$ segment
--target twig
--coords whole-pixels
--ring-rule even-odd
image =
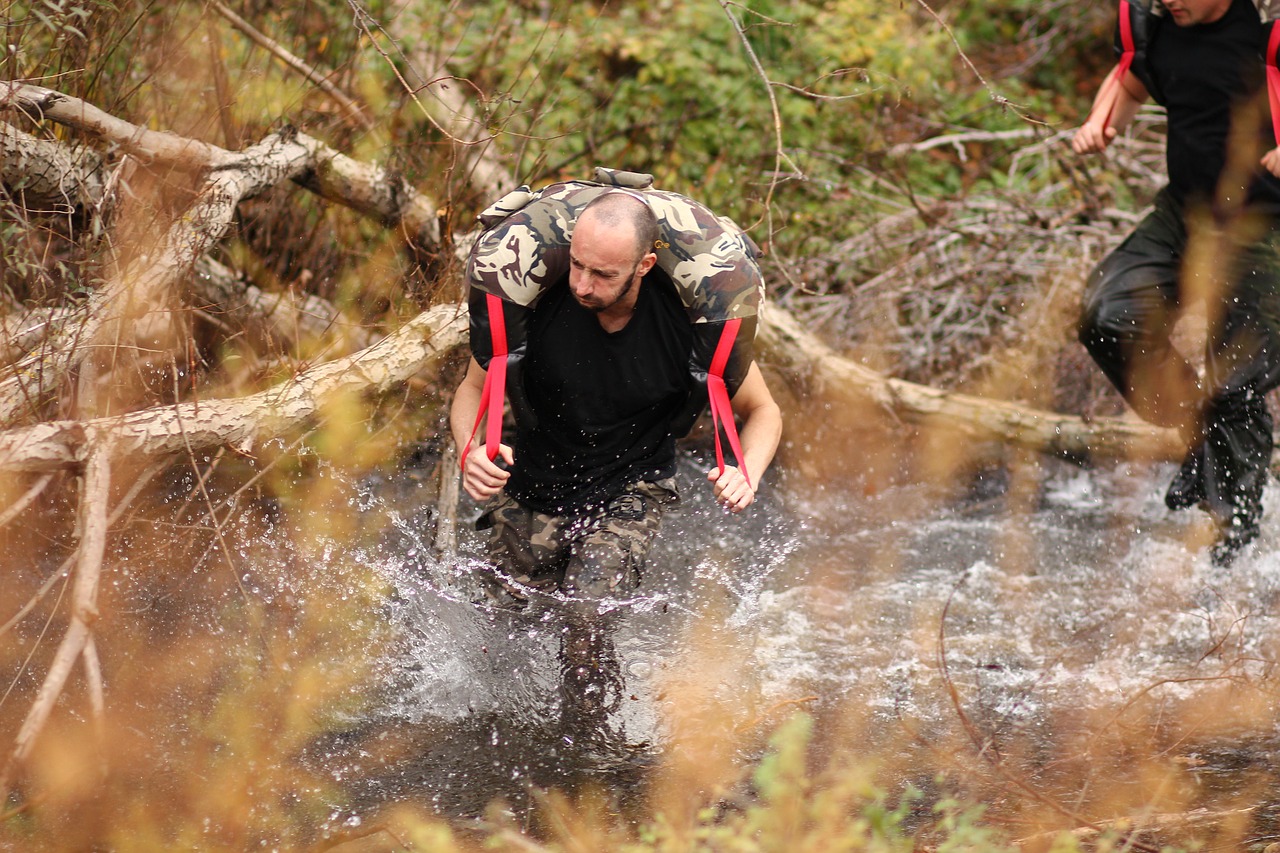
[[[72,618],[33,703],[15,739],[13,751],[0,774],[0,795],[8,795],[18,768],[29,756],[57,701],[76,661],[82,654],[91,636],[92,625],[97,619],[96,600],[106,542],[108,492],[110,483],[110,449],[103,443],[92,445],[86,464],[79,513],[81,535],[72,600]]]
[[[459,463],[456,445],[446,437],[445,446],[439,461],[440,486],[438,491],[436,537],[435,543],[438,553],[445,558],[451,558],[457,554],[457,509],[459,498]]]
[[[41,477],[13,504],[0,514],[0,528],[4,527],[25,510],[44,490],[53,477],[52,472]]]
[[[106,743],[106,722],[105,693],[100,659],[97,651],[95,637],[91,633],[86,641],[82,654],[97,743],[101,746]],[[100,753],[100,771],[104,779],[108,770],[105,749]]]
[[[742,26],[730,10],[731,0],[719,0],[721,7],[734,29],[754,69],[764,83],[771,110],[775,142],[774,169],[767,188],[762,219],[767,223],[766,232],[772,235],[772,200],[774,192],[782,177],[805,179],[805,175],[784,151],[782,122],[773,86],[769,77],[748,39]],[[789,169],[790,173],[784,173],[782,169],[784,162]]]
[[[958,690],[950,674],[947,656],[946,635],[946,618],[957,593],[966,580],[966,576],[962,574],[952,588],[939,618],[938,637],[938,659],[941,679],[962,727],[969,736],[980,758],[1003,779],[1015,786],[1024,793],[1058,813],[1073,820],[1078,824],[1101,833],[1104,829],[1103,825],[1085,818],[1033,787],[1016,774],[1008,770],[989,738],[983,738],[965,710]],[[1135,838],[1130,838],[1126,843],[1126,848],[1147,853],[1159,853],[1160,848],[1149,845]]]
[[[924,0],[916,0],[917,4],[929,14],[944,31],[955,46],[958,54],[962,61],[970,70],[989,94],[991,98],[997,105],[1010,109],[1023,120],[1039,125],[1047,125],[1045,121],[1031,117],[1025,110],[998,93],[977,68],[965,52],[951,28],[933,8]]]
[[[16,614],[0,627],[0,638],[6,634],[24,618],[44,597],[58,580],[64,577],[75,561],[76,555],[74,554],[63,562],[59,568],[49,576],[41,587],[23,606]],[[119,518],[145,486],[162,469],[164,462],[155,462],[139,477],[135,480],[129,492],[121,499],[108,521],[108,527],[113,526]]]
[[[367,116],[359,104],[343,92],[322,74],[246,21],[219,0],[209,0],[210,6],[253,42],[266,50],[291,69],[301,74],[341,106],[354,121],[367,131],[373,130],[376,126],[375,122]]]

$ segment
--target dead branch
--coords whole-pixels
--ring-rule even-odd
[[[447,50],[433,50],[424,38],[402,38],[405,33],[429,31],[432,24],[424,19],[421,4],[398,2],[388,12],[389,35],[398,43],[409,43],[421,46],[407,57],[408,72],[417,80],[417,87],[405,87],[454,147],[460,172],[466,175],[469,184],[478,195],[485,198],[496,198],[517,187],[517,178],[501,161],[492,144],[494,136],[468,93],[475,90],[467,81],[458,78],[450,71],[447,57],[452,53]],[[364,29],[374,38],[367,21]],[[419,99],[419,91],[427,96]]]
[[[53,474],[45,474],[36,480],[20,498],[0,513],[0,528],[4,527],[25,510],[44,490],[52,479]]]
[[[372,130],[375,125],[358,103],[343,92],[322,74],[263,33],[218,0],[211,0],[210,6],[253,42],[266,50],[278,59],[287,67],[299,73],[337,103],[351,119],[366,130]]]
[[[51,590],[58,580],[64,578],[75,562],[77,555],[73,553],[53,572],[16,614],[0,626],[0,637],[4,636],[25,618]],[[162,463],[157,462],[152,464],[148,469],[135,479],[128,492],[120,501],[106,523],[109,530],[114,525],[146,486],[162,468]]]
[[[292,132],[275,136],[291,138],[310,157],[304,168],[287,175],[325,198],[345,205],[390,226],[398,226],[410,240],[430,250],[439,246],[441,240],[436,202],[411,187],[400,177],[380,167],[357,161],[304,134]],[[48,119],[93,136],[142,160],[194,171],[205,169],[245,169],[246,162],[261,154],[261,146],[241,152],[234,152],[203,142],[141,127],[110,115],[81,100],[48,89],[15,82],[0,82],[0,109],[17,109],[36,120]],[[80,191],[95,199],[92,186],[83,186]]]
[[[12,315],[0,317],[0,362],[9,363],[29,352],[47,339],[54,329],[64,325],[78,315],[72,308],[38,308]]]
[[[89,150],[35,137],[5,122],[0,122],[0,182],[28,208],[67,213],[88,206],[104,196],[106,181],[99,156]]]
[[[326,352],[327,358],[335,358],[372,345],[380,337],[375,331],[347,320],[339,309],[329,301],[299,289],[280,292],[267,292],[249,282],[234,271],[206,255],[197,260],[192,290],[209,304],[202,308],[234,328],[246,328],[269,349],[284,350],[304,340],[327,340]]]
[[[1211,811],[1202,807],[1183,812],[1150,814],[1117,818],[1079,827],[1069,831],[1074,838],[1085,841],[1093,839],[1105,832],[1116,832],[1133,834],[1150,833],[1165,833],[1175,830],[1187,830],[1200,827],[1218,825],[1230,820],[1250,817],[1256,810],[1254,806],[1243,808]],[[1018,839],[1016,843],[1020,846],[1048,841],[1061,835],[1061,830],[1039,833]]]
[[[107,510],[112,450],[108,444],[100,443],[88,449],[79,512],[80,543],[77,553],[71,620],[34,701],[15,739],[13,750],[0,775],[0,792],[7,796],[19,767],[29,756],[76,662],[84,653],[97,617],[97,591],[106,544]]]
[[[18,361],[0,380],[0,425],[9,425],[34,412],[96,348],[131,347],[139,321],[170,304],[178,284],[186,279],[198,259],[222,239],[240,200],[251,197],[289,177],[296,176],[314,163],[313,151],[284,135],[276,134],[238,154],[238,163],[211,170],[194,204],[173,222],[150,251],[141,252],[95,291],[82,310],[83,323],[71,323],[55,332],[46,346]]]
[[[194,204],[169,227],[152,251],[141,253],[105,283],[79,312],[78,322],[65,324],[40,351],[22,358],[0,381],[0,424],[12,424],[38,409],[95,346],[130,344],[129,330],[143,315],[160,310],[170,301],[199,258],[222,239],[240,201],[260,193],[286,179],[297,179],[323,196],[340,200],[358,211],[401,226],[410,238],[430,248],[439,244],[439,227],[433,204],[380,169],[355,162],[311,138],[293,133],[274,134],[255,146],[233,153],[219,148],[136,127],[78,101],[38,87],[7,83],[0,85],[0,105],[15,106],[97,134],[150,159],[178,158],[187,168],[208,167],[207,176]]]
[[[1172,431],[1155,428],[1138,421],[1099,418],[1089,422],[1073,416],[1029,408],[1014,403],[947,391],[888,377],[843,357],[801,326],[791,314],[769,305],[761,318],[759,342],[768,364],[797,374],[813,382],[819,390],[857,396],[884,411],[916,425],[943,426],[974,441],[996,441],[1044,452],[1074,456],[1119,457],[1140,453],[1152,458],[1180,459],[1183,445]]]
[[[0,109],[14,109],[22,112],[35,121],[50,120],[114,144],[127,153],[143,161],[190,169],[213,168],[233,165],[238,156],[217,146],[162,131],[149,130],[120,119],[82,100],[45,88],[17,82],[0,81]]]

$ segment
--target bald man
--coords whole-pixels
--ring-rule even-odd
[[[638,584],[643,561],[667,508],[677,503],[675,436],[671,423],[685,407],[691,392],[688,363],[693,336],[686,310],[667,275],[657,266],[658,223],[648,205],[631,193],[616,191],[599,196],[579,215],[571,237],[569,273],[542,295],[531,317],[522,379],[537,425],[518,424],[514,447],[503,443],[492,462],[478,436],[469,444],[486,374],[474,357],[454,399],[450,421],[463,463],[463,486],[473,499],[490,502],[478,525],[492,527],[489,550],[494,570],[483,577],[490,598],[506,606],[522,607],[532,591],[559,593],[574,603],[562,646],[563,706],[596,727],[616,704],[616,685],[607,684],[612,655],[598,616],[600,599],[626,593]],[[739,513],[754,502],[756,488],[773,458],[781,431],[781,414],[754,362],[730,402],[741,423],[740,437],[747,477],[735,466],[713,469],[707,477],[715,499],[730,512]]]

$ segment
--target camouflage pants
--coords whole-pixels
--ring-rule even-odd
[[[477,525],[493,527],[488,553],[494,566],[480,577],[489,599],[509,607],[522,607],[534,592],[561,592],[571,597],[562,614],[559,658],[561,723],[566,742],[607,753],[625,748],[625,737],[609,723],[624,694],[623,678],[613,644],[611,618],[599,612],[594,601],[631,590],[639,583],[640,569],[666,509],[679,501],[673,478],[652,482],[636,482],[598,506],[573,516],[554,516],[527,509],[503,494]]]
[[[637,586],[642,565],[666,509],[679,501],[673,477],[654,482],[638,481],[601,504],[576,515],[554,516],[528,509],[504,494],[480,519],[478,527],[492,526],[488,555],[494,566],[493,574],[482,576],[488,595],[497,602],[512,605],[527,602],[530,591],[550,593],[558,591],[574,597],[596,599],[625,592]]]

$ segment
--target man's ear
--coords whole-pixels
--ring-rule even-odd
[[[658,260],[656,253],[652,252],[648,252],[641,260],[636,268],[639,275],[644,276],[651,270]]]

